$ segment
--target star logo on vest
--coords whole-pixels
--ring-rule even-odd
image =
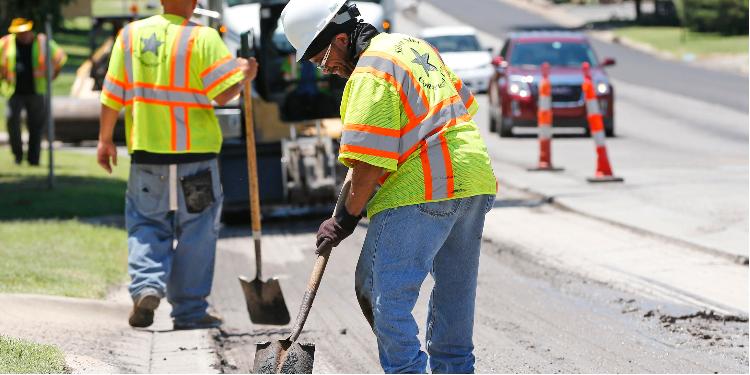
[[[158,55],[158,47],[164,43],[160,41],[156,38],[156,33],[154,33],[147,39],[141,38],[143,45],[141,52],[144,56],[146,52],[151,52],[156,55]]]
[[[421,55],[415,50],[412,47],[411,49],[415,56],[415,59],[411,62],[421,65],[425,71],[429,75],[429,71],[438,71],[437,67],[429,62],[429,54],[427,53]]]

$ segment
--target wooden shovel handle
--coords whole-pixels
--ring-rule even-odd
[[[250,80],[246,80],[244,84],[244,91],[243,95],[245,111],[246,144],[248,175],[250,206],[252,235],[254,240],[256,271],[256,279],[262,279],[261,245],[260,236],[261,230],[260,211],[259,192],[257,172],[256,147],[254,130],[252,100],[252,90]]]
[[[333,247],[329,241],[324,241],[318,248],[318,254],[312,273],[308,282],[307,289],[304,296],[291,334],[289,338],[290,342],[295,342],[299,336],[302,330],[308,316],[319,286],[329,258],[331,251]],[[339,210],[345,207],[346,198],[349,193],[351,181],[351,171],[347,176],[336,203],[336,207],[334,211],[334,215]]]

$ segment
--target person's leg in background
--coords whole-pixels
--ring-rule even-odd
[[[435,373],[474,373],[473,335],[474,312],[481,242],[485,215],[494,202],[494,196],[481,195],[463,199],[460,218],[453,227],[449,236],[435,257],[431,273],[435,282],[430,299],[426,332],[426,342],[431,371]]]
[[[7,118],[7,127],[11,149],[15,159],[16,164],[20,164],[23,159],[23,147],[21,127],[21,113],[23,109],[23,102],[18,95],[13,95],[7,102],[8,107],[7,110],[8,115]]]
[[[42,133],[45,128],[47,117],[45,105],[44,95],[26,95],[24,99],[27,116],[27,127],[29,135],[28,144],[28,153],[27,158],[30,165],[39,165],[40,159]]]

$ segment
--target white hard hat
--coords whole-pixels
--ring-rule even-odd
[[[281,16],[281,20],[288,40],[296,50],[296,60],[300,62],[308,49],[315,39],[326,27],[334,18],[348,0],[290,0],[283,10]],[[342,18],[338,23],[342,23],[352,19],[349,15],[345,13]]]

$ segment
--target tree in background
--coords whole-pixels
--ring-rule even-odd
[[[77,0],[0,0],[0,35],[5,34],[8,26],[13,18],[22,17],[30,19],[34,21],[36,31],[43,31],[44,27],[44,23],[48,14],[52,15],[53,26],[59,25],[62,19],[61,12],[63,6],[76,1]]]

